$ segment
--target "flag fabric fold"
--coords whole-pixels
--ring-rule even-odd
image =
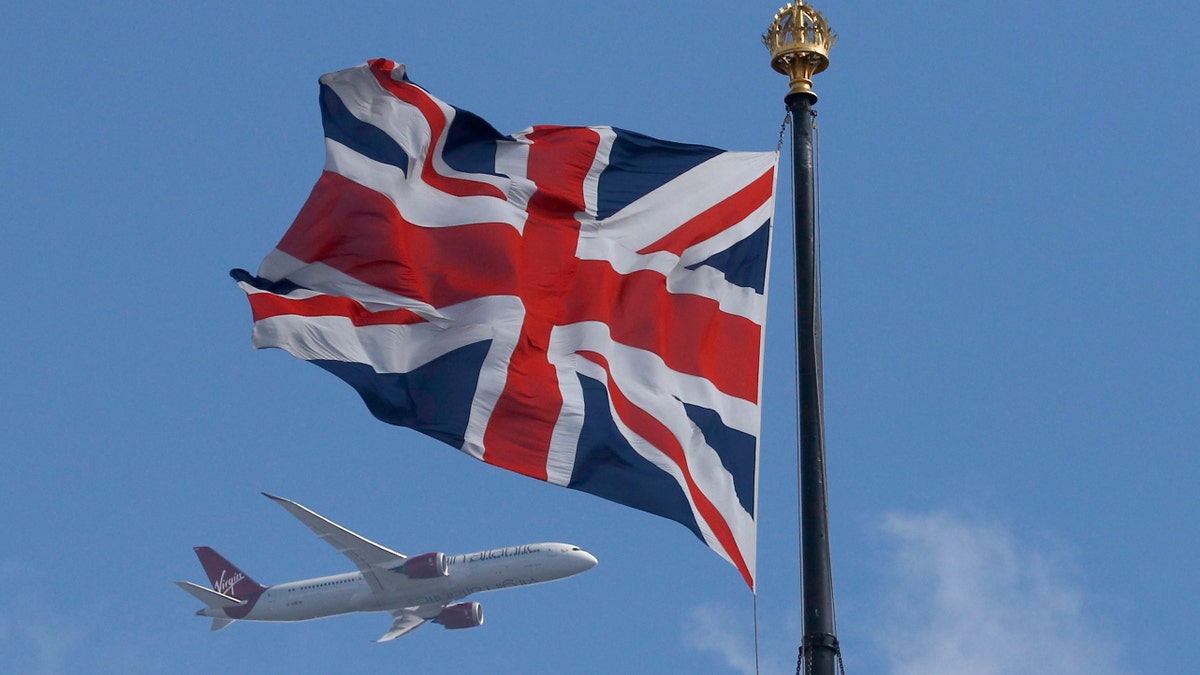
[[[320,101],[327,153],[325,170],[290,228],[254,275],[238,269],[231,272],[252,304],[254,347],[278,347],[331,372],[355,388],[377,419],[418,430],[486,462],[678,521],[734,566],[754,589],[760,396],[768,263],[778,153],[738,152],[665,141],[611,127],[537,126],[506,136],[472,113],[452,107],[409,81],[402,65],[380,59],[320,78]]]

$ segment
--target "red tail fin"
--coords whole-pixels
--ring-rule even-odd
[[[208,547],[195,547],[194,549],[214,589],[218,592],[238,599],[245,600],[258,597],[267,588],[259,584],[214,550]]]

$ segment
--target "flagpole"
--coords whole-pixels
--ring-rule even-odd
[[[772,54],[772,68],[790,77],[790,89],[784,101],[792,117],[794,202],[795,206],[796,304],[800,440],[799,481],[803,631],[798,671],[815,675],[835,675],[841,657],[836,631],[828,525],[823,416],[822,356],[819,281],[816,248],[817,239],[816,174],[813,134],[814,103],[818,100],[810,79],[829,65],[828,53],[837,38],[820,12],[801,1],[781,7],[762,39]]]

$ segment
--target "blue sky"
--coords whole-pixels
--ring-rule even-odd
[[[676,140],[758,151],[776,147],[786,87],[758,40],[777,6],[743,2],[461,3],[9,3],[0,8],[0,233],[0,342],[6,356],[0,387],[0,668],[19,673],[395,670],[753,673],[753,600],[736,572],[677,524],[488,467],[408,430],[376,423],[347,386],[281,352],[251,350],[249,308],[226,270],[256,265],[287,228],[324,164],[315,78],[378,56],[406,63],[414,81],[510,133],[535,123],[610,124]],[[1200,10],[1188,3],[867,3],[830,0],[819,5],[841,36],[830,70],[818,78],[829,492],[839,631],[849,673],[1186,673],[1196,661],[1198,429],[1200,308],[1196,27]],[[576,542],[600,558],[595,571],[560,583],[482,596],[489,622],[479,630],[449,632],[433,625],[387,646],[373,644],[389,617],[365,614],[294,625],[239,624],[214,635],[173,580],[204,578],[190,547],[210,544],[266,584],[349,569],[347,562],[258,492],[283,494],[401,552],[460,552],[545,540]],[[788,174],[781,179],[767,351],[759,528],[759,639],[763,674],[792,673],[799,628]]]

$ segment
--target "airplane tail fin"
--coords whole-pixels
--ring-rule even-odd
[[[267,589],[258,583],[210,547],[195,547],[194,549],[215,591],[219,594],[238,600],[245,600],[259,596]]]
[[[206,609],[198,610],[196,615],[205,616],[211,616],[210,612],[214,610],[223,610],[245,604],[243,601],[208,588],[188,581],[176,581],[176,585],[201,601],[206,605]],[[214,616],[211,631],[218,631],[233,623],[234,619]]]
[[[202,602],[210,609],[223,609],[237,606],[244,603],[236,598],[210,589],[191,582],[183,581],[176,581],[176,585]]]

